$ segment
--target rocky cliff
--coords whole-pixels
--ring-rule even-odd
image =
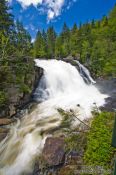
[[[15,113],[16,115],[17,110],[22,108],[26,105],[31,101],[32,101],[32,94],[36,87],[37,87],[39,80],[41,77],[43,73],[43,69],[38,67],[35,67],[34,62],[33,60],[32,64],[33,68],[31,74],[32,75],[28,78],[27,79],[27,74],[25,75],[24,80],[24,86],[25,84],[28,88],[29,86],[30,91],[22,91],[20,90],[20,86],[16,84],[11,84],[6,87],[5,91],[7,91],[7,105],[6,105],[1,108],[0,109],[0,118],[9,118],[13,116]]]

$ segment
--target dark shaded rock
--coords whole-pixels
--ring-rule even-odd
[[[9,115],[9,107],[4,107],[0,108],[0,118],[3,118]]]
[[[100,107],[101,110],[106,111],[112,112],[116,110],[116,78],[112,78],[112,79],[105,80],[103,79],[99,79],[98,78],[97,83],[96,85],[100,92],[108,95],[110,97],[106,98],[106,102],[104,106]]]
[[[49,137],[51,138],[47,138],[44,146],[43,152],[42,154],[45,161],[49,166],[55,166],[60,164],[63,163],[65,154],[64,147],[64,140],[63,138],[59,138],[55,137],[57,138]]]
[[[9,129],[8,128],[4,128],[0,127],[0,134],[3,133],[8,133],[9,131]]]
[[[37,67],[35,67],[35,73],[33,85],[34,89],[33,87],[34,91],[37,87],[39,83],[39,79],[40,80],[42,76],[44,71],[43,68]]]
[[[8,100],[7,105],[0,109],[0,118],[4,118],[4,117],[8,118],[11,117],[16,114],[18,109],[23,109],[23,107],[27,105],[27,104],[32,102],[32,95],[35,90],[37,87],[40,79],[43,74],[43,69],[38,67],[35,67],[34,64],[35,64],[33,61],[33,66],[32,77],[31,75],[30,79],[26,78],[26,74],[24,80],[24,84],[26,84],[31,90],[31,92],[29,93],[25,93],[20,91],[20,87],[17,85],[12,84],[11,86],[10,83],[8,87],[6,87],[6,89],[8,97]]]
[[[5,128],[0,128],[0,142],[6,137],[9,131],[9,129]]]
[[[77,61],[79,60],[71,56],[69,56],[67,57],[62,59],[63,61],[69,63],[74,66],[76,66],[77,69],[79,69],[78,65],[76,61]]]
[[[114,112],[116,109],[116,97],[110,97],[106,98],[106,104],[103,106],[99,108],[103,111]]]
[[[5,140],[5,138],[7,135],[7,133],[0,133],[0,143],[4,138]]]
[[[2,118],[0,120],[0,126],[4,125],[8,125],[12,123],[14,121],[12,119]]]

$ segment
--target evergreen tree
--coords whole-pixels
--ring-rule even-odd
[[[116,39],[116,3],[114,7],[112,10],[109,15],[109,33],[108,33],[112,41],[115,41]]]
[[[75,23],[71,31],[70,36],[70,45],[71,55],[75,57],[77,57],[79,53],[77,52],[79,52],[78,47],[78,29],[76,24]]]
[[[47,52],[48,58],[54,58],[55,56],[55,45],[56,37],[56,33],[53,27],[49,27],[47,31]]]
[[[95,20],[93,19],[91,23],[91,27],[94,28],[95,28]]]
[[[6,35],[9,31],[10,33],[10,31],[13,26],[13,17],[9,12],[10,8],[9,8],[6,0],[0,0],[0,32],[4,32]]]
[[[46,53],[46,57],[50,58],[59,57],[61,58],[66,56],[71,55],[78,58],[83,63],[87,65],[92,71],[94,75],[99,76],[104,75],[102,76],[116,75],[115,67],[116,61],[115,63],[116,49],[116,4],[115,6],[110,13],[108,17],[104,16],[102,19],[97,21],[93,20],[90,23],[88,22],[84,24],[80,24],[80,25],[79,29],[75,23],[71,30],[69,29],[65,22],[62,29],[62,31],[57,37],[53,27],[49,27],[46,34],[45,30],[39,35],[38,40],[36,37],[36,40],[35,45],[37,49],[35,49],[38,53],[39,51],[38,57],[44,57]]]
[[[44,35],[41,35],[43,34],[39,31],[38,31],[34,45],[34,56],[40,58],[38,57],[44,58],[42,57],[46,57],[46,41],[44,37]]]
[[[25,54],[28,55],[31,48],[31,37],[29,33],[25,30],[22,24],[22,22],[21,24],[18,20],[16,23],[16,42],[17,48],[20,54],[25,55]]]
[[[107,16],[103,16],[102,21],[103,28],[104,27],[108,25],[108,17]]]
[[[63,51],[62,42],[62,38],[63,37],[59,36],[56,38],[55,47],[55,57],[57,57],[61,58],[63,55]]]
[[[61,34],[63,46],[63,55],[61,56],[65,57],[69,55],[70,53],[70,31],[67,25],[65,24],[67,23],[64,23],[63,28]]]

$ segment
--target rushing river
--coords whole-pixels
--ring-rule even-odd
[[[86,68],[85,71],[92,84],[86,84],[82,76],[76,68],[68,63],[62,61],[52,60],[36,60],[36,65],[44,69],[44,74],[41,79],[38,88],[36,89],[35,96],[38,101],[42,101],[32,113],[27,115],[20,120],[18,120],[16,124],[11,127],[9,135],[0,143],[0,175],[20,175],[25,174],[32,171],[33,163],[37,155],[41,154],[46,138],[49,137],[49,131],[51,128],[55,128],[60,125],[62,118],[58,112],[57,113],[57,108],[62,108],[66,110],[72,109],[77,111],[77,104],[80,104],[80,107],[78,107],[78,114],[81,120],[91,117],[91,111],[95,102],[97,106],[102,106],[105,102],[106,95],[100,93],[93,83],[95,83]],[[83,65],[79,65],[81,70],[85,68],[80,66]],[[78,125],[78,121],[73,124]]]

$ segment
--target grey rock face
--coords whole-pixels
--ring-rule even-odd
[[[65,155],[64,146],[64,139],[62,138],[54,137],[56,138],[49,137],[51,138],[47,138],[47,139],[44,146],[43,152],[42,154],[45,161],[49,166],[54,166],[58,165],[62,163]]]

